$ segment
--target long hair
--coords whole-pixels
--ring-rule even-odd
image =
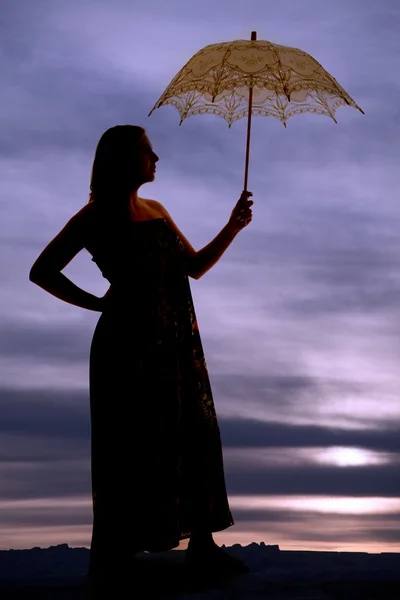
[[[136,125],[117,125],[110,128],[103,133],[97,145],[91,173],[89,202],[95,202],[97,206],[106,209],[107,213],[123,212],[127,208],[130,194],[138,178],[138,173],[135,169],[135,146],[146,132],[144,128]]]

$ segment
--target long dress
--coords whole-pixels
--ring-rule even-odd
[[[112,300],[97,322],[90,350],[89,384],[90,392],[93,523],[91,550],[91,570],[102,569],[118,549],[121,556],[140,551],[164,551],[176,547],[195,530],[215,532],[223,530],[234,524],[226,493],[220,432],[188,277],[185,246],[164,218],[135,222],[129,221],[126,234],[106,244],[106,236],[97,236],[92,259],[111,284]]]

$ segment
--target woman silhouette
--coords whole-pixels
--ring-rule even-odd
[[[118,572],[132,565],[133,554],[142,551],[158,552],[177,547],[181,539],[190,538],[185,561],[194,567],[215,567],[222,570],[245,571],[247,566],[225,553],[213,540],[212,532],[221,531],[234,524],[227,499],[220,434],[188,278],[198,279],[216,263],[239,231],[251,221],[251,192],[243,192],[222,231],[202,250],[196,251],[180,231],[165,208],[159,202],[137,196],[139,187],[154,180],[158,158],[143,128],[131,125],[118,125],[105,131],[98,143],[92,169],[89,202],[74,215],[37,258],[30,271],[30,280],[58,298],[76,306],[102,313],[96,325],[90,351],[89,385],[90,393],[93,524],[90,554],[89,576]],[[76,286],[60,272],[82,248],[86,248],[111,286],[101,299]]]

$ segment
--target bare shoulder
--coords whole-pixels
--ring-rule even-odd
[[[82,207],[74,214],[69,218],[64,227],[65,230],[74,230],[75,232],[80,231],[85,231],[87,227],[91,224],[93,220],[94,210],[93,203],[88,203]]]
[[[153,199],[147,199],[147,203],[151,211],[154,215],[156,217],[165,218],[168,214],[165,207],[158,201]]]
[[[149,207],[153,216],[157,218],[165,218],[172,225],[174,225],[174,223],[171,216],[165,206],[158,201],[156,200],[147,200],[148,204]]]
[[[148,200],[148,205],[154,217],[165,218],[171,225],[176,227],[176,226],[170,214],[164,205],[159,202],[160,201],[152,200]]]
[[[72,218],[78,222],[82,224],[88,224],[93,218],[93,217],[95,210],[94,202],[89,202],[82,207],[78,211]]]
[[[91,238],[91,232],[94,221],[95,213],[95,207],[93,202],[90,202],[81,207],[77,212],[71,216],[58,235],[59,240],[64,242],[66,244],[70,244],[71,240],[73,240],[73,245],[80,245],[83,249]]]

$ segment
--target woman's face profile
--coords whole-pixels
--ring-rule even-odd
[[[153,181],[155,177],[156,163],[159,159],[158,155],[153,150],[152,145],[147,135],[145,133],[135,147],[136,158],[139,169],[140,177],[143,182]]]

